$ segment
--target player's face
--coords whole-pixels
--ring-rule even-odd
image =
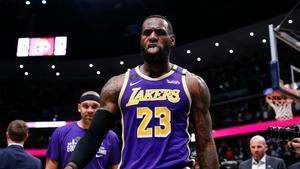
[[[167,59],[170,53],[171,45],[172,47],[175,43],[175,37],[172,33],[171,35],[168,28],[168,23],[164,20],[160,18],[150,18],[146,20],[145,20],[142,27],[142,32],[140,42],[141,49],[142,53],[144,56],[145,61],[152,63],[160,62]]]
[[[100,108],[100,104],[98,102],[91,100],[87,100],[78,104],[78,111],[80,112],[81,116],[81,117],[85,123],[90,123],[93,117],[95,112]]]
[[[267,147],[266,143],[260,140],[252,140],[250,143],[250,148],[252,156],[256,161],[258,161],[264,156],[266,151],[267,151]]]

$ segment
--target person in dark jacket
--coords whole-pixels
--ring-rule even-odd
[[[23,146],[28,137],[28,128],[26,124],[23,120],[15,120],[11,122],[10,122],[7,129],[6,136],[8,146],[5,148],[0,150],[0,169],[41,169],[42,165],[41,160],[33,156],[25,151]]]
[[[268,156],[266,153],[266,152],[268,149],[268,147],[266,143],[265,138],[259,135],[255,135],[257,136],[252,137],[250,141],[250,145],[249,145],[252,157],[252,158],[249,159],[245,161],[241,162],[240,166],[239,164],[239,169],[282,169],[286,169],[286,166],[283,160],[275,157]]]

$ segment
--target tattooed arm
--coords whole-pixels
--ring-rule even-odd
[[[216,148],[212,134],[212,125],[211,118],[209,110],[210,102],[210,95],[209,90],[206,84],[202,78],[191,73],[187,74],[187,80],[188,86],[191,96],[192,101],[191,110],[193,122],[195,130],[196,142],[197,160],[201,169],[219,169],[219,163]]]

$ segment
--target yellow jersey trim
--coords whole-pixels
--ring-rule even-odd
[[[191,142],[191,137],[188,131],[189,125],[189,118],[191,107],[192,100],[190,94],[190,93],[187,86],[186,78],[187,70],[185,69],[183,69],[182,72],[183,75],[181,76],[182,78],[182,82],[183,88],[188,99],[189,105],[189,107],[187,113],[187,120],[186,133],[188,134],[189,138],[189,140],[186,145],[189,153],[188,158],[189,159],[191,152],[189,146],[190,140]]]
[[[140,71],[139,66],[135,67],[135,69],[138,75],[147,80],[152,81],[158,81],[168,77],[173,74],[178,67],[177,65],[173,64],[172,69],[167,73],[161,76],[156,78],[152,78],[148,76],[145,75]]]
[[[127,86],[130,72],[130,70],[129,68],[125,74],[124,82],[123,82],[122,86],[118,99],[118,105],[120,110],[121,116],[122,133],[122,144],[121,155],[121,159],[120,163],[118,167],[118,169],[120,169],[121,163],[122,165],[122,161],[123,151],[125,146],[124,137],[124,122],[123,111],[121,105],[121,101],[123,97],[126,87]]]

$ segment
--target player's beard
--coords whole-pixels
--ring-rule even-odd
[[[168,61],[171,49],[171,47],[169,46],[164,46],[164,48],[160,48],[159,52],[153,54],[148,52],[147,49],[143,48],[141,48],[141,52],[143,56],[145,61],[148,63],[152,64],[165,62]]]

